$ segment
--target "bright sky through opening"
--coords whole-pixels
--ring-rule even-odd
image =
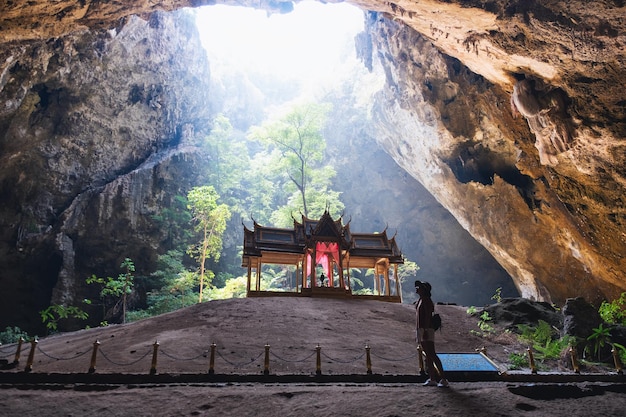
[[[268,17],[265,11],[249,8],[219,5],[203,7],[198,10],[197,24],[203,43],[209,54],[236,66],[242,70],[252,68],[296,78],[326,78],[332,74],[349,53],[356,56],[353,45],[350,51],[345,48],[353,40],[355,35],[363,30],[364,18],[363,11],[349,4],[323,4],[313,1],[295,4],[294,11],[284,14],[273,14]]]

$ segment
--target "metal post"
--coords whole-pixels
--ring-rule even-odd
[[[38,343],[38,339],[34,338],[31,341],[31,349],[28,357],[27,364],[25,368],[25,372],[30,372],[32,371],[32,367],[34,360],[34,356],[36,347]]]
[[[15,365],[19,364],[19,361],[21,354],[22,345],[24,341],[23,337],[20,337],[18,341],[18,344],[13,363]]]
[[[370,349],[369,345],[366,344],[365,348],[366,352],[366,360],[367,374],[372,374],[371,364]]]
[[[269,357],[270,346],[271,345],[267,344],[265,346],[265,351],[264,370],[264,375],[269,375],[270,371],[269,370],[269,366],[270,362]]]
[[[319,344],[317,344],[316,349],[316,375],[320,375],[322,374],[321,369],[321,357],[320,352],[321,354],[321,348]]]
[[[569,350],[573,368],[575,373],[579,374],[580,372],[579,366],[577,358],[577,352],[575,348],[571,346]]]
[[[96,368],[96,361],[98,349],[100,343],[97,339],[93,344],[93,349],[91,358],[90,367],[88,371],[88,373],[94,373]]]
[[[211,347],[210,355],[209,374],[213,375],[214,374],[214,370],[215,354],[216,345],[217,344],[213,343],[209,346]]]
[[[150,372],[151,375],[155,375],[157,372],[157,356],[159,345],[158,341],[154,341],[156,342],[153,345],[153,349],[152,362]]]
[[[529,357],[529,362],[531,371],[532,372],[530,373],[537,374],[537,371],[534,358],[533,352],[531,348],[530,347],[526,349]]]
[[[418,356],[418,360],[419,374],[422,375],[426,374],[424,367],[424,363],[423,352],[421,345],[419,345],[417,346]]]
[[[622,365],[619,355],[618,351],[613,345],[611,352],[612,352],[616,371],[619,374],[623,374]]]

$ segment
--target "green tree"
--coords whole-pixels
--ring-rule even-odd
[[[190,237],[187,227],[192,217],[187,208],[187,199],[183,196],[175,196],[170,205],[161,210],[159,214],[152,216],[153,220],[158,224],[159,228],[165,232],[166,245],[172,248],[176,248],[188,241]]]
[[[214,119],[210,134],[205,140],[202,146],[210,156],[211,163],[208,169],[207,183],[211,184],[224,202],[232,209],[234,208],[238,211],[243,211],[240,206],[241,196],[248,190],[242,189],[242,183],[245,177],[245,173],[250,164],[246,142],[242,134],[234,131],[228,118],[221,114]]]
[[[283,211],[295,210],[300,209],[305,216],[320,215],[324,212],[315,213],[311,209],[311,205],[315,202],[324,209],[328,204],[344,207],[338,200],[340,194],[330,191],[331,180],[336,174],[332,167],[323,165],[326,143],[322,134],[327,115],[332,108],[329,104],[309,103],[295,107],[282,118],[251,129],[250,138],[264,144],[273,162],[271,166],[275,174],[283,177],[284,190],[288,198],[280,205],[287,206]],[[284,212],[279,216],[284,221]]]
[[[403,264],[399,265],[398,270],[398,276],[402,284],[409,278],[415,278],[417,273],[420,268],[416,262],[409,260],[405,258]]]
[[[193,229],[201,235],[201,239],[199,243],[192,245],[189,249],[189,253],[196,258],[199,263],[200,274],[199,293],[199,302],[202,302],[205,276],[205,263],[208,258],[212,258],[216,261],[219,260],[222,246],[222,236],[226,228],[226,224],[231,215],[227,205],[217,203],[219,196],[213,186],[195,187],[189,191],[187,197],[189,204],[188,208],[192,211],[192,221],[195,225]]]
[[[88,318],[88,314],[79,307],[75,306],[64,306],[66,305],[54,304],[56,305],[51,305],[47,308],[39,312],[42,320],[49,332],[56,332],[58,328],[58,324],[61,319],[76,318],[74,319],[85,320]]]
[[[102,278],[93,275],[86,280],[87,284],[98,284],[101,286],[100,295],[104,312],[106,309],[105,299],[109,296],[117,300],[114,308],[120,303],[122,304],[122,323],[126,322],[127,299],[127,295],[131,294],[134,286],[134,276],[132,273],[136,270],[133,261],[129,258],[125,258],[125,259],[120,266],[125,272],[119,274],[117,278],[110,277]]]

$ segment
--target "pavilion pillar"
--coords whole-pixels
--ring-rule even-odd
[[[334,277],[332,265],[333,264],[332,257],[333,256],[327,256],[326,259],[326,268],[328,272],[328,287],[334,287]]]
[[[317,279],[316,274],[317,259],[316,254],[316,242],[313,247],[311,259],[311,264],[312,262],[311,269],[311,279],[310,277],[311,288],[316,288],[317,284],[316,279]]]
[[[302,287],[300,283],[301,281],[301,270],[300,265],[301,267],[301,262],[297,262],[299,263],[296,263],[296,287],[296,292],[300,292],[300,290]]]
[[[389,268],[387,265],[384,270],[385,291],[385,295],[389,296],[391,295],[390,290],[389,269]]]
[[[401,301],[402,301],[401,294],[402,296],[400,285],[400,280],[398,276],[398,264],[394,264],[394,274],[396,291],[396,295],[399,296]]]
[[[345,259],[344,256],[341,256],[342,264],[344,260],[345,261],[346,271],[347,287],[351,294],[351,290],[350,269],[350,265],[349,252],[346,251]],[[343,273],[343,264],[342,266],[342,275]]]
[[[251,282],[252,262],[253,261],[249,260],[247,270],[247,284],[246,291],[249,295],[251,287]]]
[[[339,284],[342,290],[345,290],[346,286],[345,285],[343,270],[343,257],[341,253],[341,249],[339,247],[338,249],[338,254],[339,262],[338,264]]]

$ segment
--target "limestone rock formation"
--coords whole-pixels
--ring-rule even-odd
[[[184,194],[201,171],[199,158],[193,146],[194,142],[207,128],[211,119],[208,96],[208,66],[205,55],[195,53],[200,46],[194,18],[187,13],[169,14],[156,11],[146,20],[132,16],[121,26],[107,30],[76,33],[46,42],[33,41],[5,45],[2,52],[0,100],[4,105],[0,113],[0,181],[2,238],[0,242],[3,295],[7,295],[0,307],[0,314],[25,327],[38,319],[37,311],[50,303],[76,305],[85,297],[96,298],[85,289],[85,279],[92,275],[110,276],[126,257],[132,258],[139,268],[154,261],[157,254],[153,249],[166,238],[151,217],[170,205],[177,194]]]
[[[595,302],[604,297],[613,298],[626,288],[622,255],[625,251],[623,177],[620,167],[625,163],[622,140],[626,131],[626,94],[621,87],[624,75],[624,2],[435,2],[401,2],[382,13],[371,13],[369,22],[373,53],[381,57],[388,75],[388,90],[380,100],[378,137],[397,162],[421,182],[513,276],[522,296],[561,304],[569,296],[582,295]]]
[[[542,0],[404,0],[400,1],[352,0],[353,4],[367,10],[367,34],[359,39],[365,63],[380,62],[387,74],[387,86],[373,107],[379,126],[372,134],[405,171],[421,182],[512,276],[523,297],[561,304],[568,298],[580,295],[593,302],[625,292],[626,213],[624,197],[626,153],[622,142],[626,132],[625,4],[623,0],[572,1]],[[77,210],[97,210],[97,221],[111,221],[123,194],[159,198],[158,188],[134,190],[132,177],[149,168],[151,160],[176,152],[184,158],[183,145],[194,136],[194,120],[185,120],[185,114],[206,115],[201,110],[184,108],[202,102],[202,98],[181,99],[203,93],[201,88],[176,78],[174,72],[183,66],[194,69],[198,62],[179,62],[176,57],[159,56],[159,44],[175,41],[162,32],[157,38],[133,39],[133,24],[157,28],[164,14],[151,12],[214,3],[208,0],[133,0],[124,2],[13,0],[0,6],[0,126],[4,136],[1,145],[2,196],[14,196],[7,189],[19,183],[20,194],[0,209],[28,204],[34,212],[21,213],[18,219],[3,220],[3,233],[19,230],[18,241],[50,233],[57,237],[36,250],[61,272],[70,270],[72,246],[72,214]],[[101,51],[113,49],[123,56],[125,42],[145,43],[145,61],[128,63],[127,68],[108,68]],[[271,12],[289,12],[292,2],[239,0],[218,2],[264,8]],[[105,77],[136,77],[134,89],[97,90]],[[91,171],[106,173],[94,185],[109,188],[112,193],[92,200],[84,180]],[[32,230],[34,219],[61,217],[68,232]],[[24,177],[19,170],[26,162],[40,166],[39,177]],[[73,42],[90,42],[90,56],[77,55]],[[39,125],[52,126],[56,136],[39,141]],[[28,123],[7,123],[3,115],[15,112]],[[134,106],[122,126],[118,121],[129,100]],[[94,62],[95,71],[80,71],[85,60]],[[10,152],[16,145],[32,144],[28,151]],[[150,204],[143,203],[123,209],[149,210]],[[29,57],[34,64],[23,66],[15,57]],[[67,141],[70,133],[82,132],[82,140]],[[60,166],[72,167],[68,172],[53,172]],[[31,267],[47,279],[53,274]],[[60,88],[59,78],[75,88]],[[110,150],[125,158],[110,160]],[[174,100],[177,104],[163,107],[162,100]],[[66,151],[59,153],[53,141],[60,143]],[[127,180],[114,180],[121,173],[128,173]],[[16,129],[17,124],[31,126],[25,131]],[[115,139],[106,143],[94,143],[106,137]],[[41,113],[43,107],[59,110]],[[89,32],[96,27],[109,32]],[[174,114],[160,114],[165,107]]]

